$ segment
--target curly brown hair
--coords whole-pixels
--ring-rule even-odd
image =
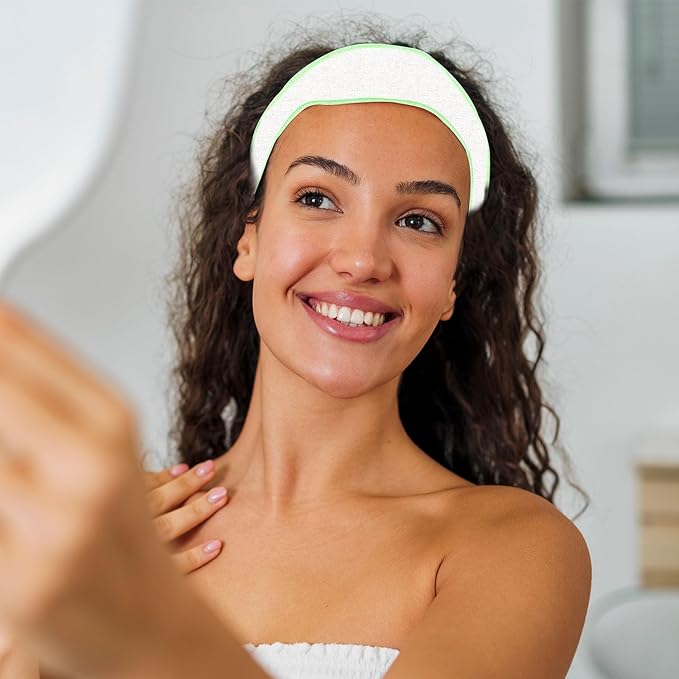
[[[423,349],[403,372],[398,392],[399,411],[403,426],[414,443],[438,463],[475,484],[515,485],[553,502],[560,475],[551,465],[549,450],[541,434],[543,408],[553,415],[557,425],[552,442],[562,454],[568,471],[572,468],[564,447],[557,443],[560,421],[554,409],[543,398],[537,374],[545,343],[541,314],[534,301],[540,271],[537,253],[538,223],[538,195],[536,181],[526,162],[522,159],[487,92],[489,87],[474,65],[464,69],[446,54],[446,46],[426,51],[422,45],[429,35],[420,28],[394,39],[383,25],[363,19],[358,25],[345,20],[343,34],[336,20],[323,39],[315,28],[312,37],[295,34],[295,44],[279,56],[272,48],[254,67],[226,80],[236,84],[229,110],[198,143],[198,176],[184,188],[179,201],[180,247],[178,264],[165,280],[170,285],[169,316],[178,352],[172,372],[174,413],[169,438],[175,444],[179,460],[190,465],[225,454],[239,436],[250,403],[259,351],[259,337],[252,314],[252,282],[241,282],[232,271],[244,222],[257,222],[266,184],[266,172],[253,198],[251,188],[250,144],[255,126],[270,101],[296,72],[322,55],[348,44],[379,42],[423,49],[446,68],[463,86],[476,107],[488,137],[492,163],[490,187],[483,206],[467,215],[456,280],[457,299],[453,318],[438,325]],[[524,346],[531,333],[537,346],[536,357],[529,359]],[[579,515],[589,506],[589,496],[569,480],[587,500]],[[552,474],[553,483],[548,489],[544,476]]]

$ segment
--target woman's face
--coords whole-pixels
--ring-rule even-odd
[[[454,278],[469,198],[469,168],[464,148],[448,128],[432,114],[414,107],[391,103],[366,103],[310,107],[297,115],[278,140],[268,164],[264,206],[258,225],[246,225],[233,271],[243,280],[253,280],[253,313],[262,343],[287,368],[328,394],[343,398],[358,396],[399,377],[428,340],[440,320],[450,319],[455,301]],[[453,186],[459,201],[440,186],[420,186],[416,193],[403,191],[403,184],[431,180]],[[374,327],[378,308],[392,309],[383,326]],[[320,314],[309,306],[315,294],[319,297]],[[332,300],[339,311],[339,319],[333,317]],[[341,320],[357,323],[360,327],[345,325]],[[372,318],[358,312],[373,310]],[[309,157],[328,159],[314,163]]]

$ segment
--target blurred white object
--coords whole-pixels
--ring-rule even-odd
[[[0,3],[0,278],[11,260],[32,241],[60,221],[91,185],[111,148],[123,116],[138,47],[142,10],[137,0],[60,0],[24,0]]]
[[[679,675],[679,589],[649,590],[631,588],[613,592],[596,602],[591,611],[591,630],[587,636],[590,656],[598,670],[608,679],[677,679]]]

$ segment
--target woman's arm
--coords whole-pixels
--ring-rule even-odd
[[[147,498],[161,530],[163,540],[169,545],[174,538],[182,535],[216,512],[223,504],[205,502],[206,493],[201,490],[212,478],[214,470],[201,477],[197,477],[195,473],[184,474],[180,469],[173,474],[169,468],[156,472],[145,472],[147,491]],[[17,640],[3,630],[0,630],[0,679],[60,679],[50,674],[44,669],[40,670],[38,661],[29,651],[19,645]],[[219,551],[206,554],[198,547],[192,549],[174,553],[173,557],[180,572],[188,573],[201,567],[215,558]]]
[[[271,679],[270,675],[264,671],[216,617],[209,611],[191,607],[191,612],[175,610],[176,615],[167,616],[173,620],[181,620],[182,624],[167,630],[167,642],[156,646],[149,646],[146,653],[120,675],[120,679],[147,679],[160,676],[166,679],[185,679],[189,677],[231,677],[241,679]],[[40,669],[38,661],[20,645],[15,644],[0,655],[0,679],[63,679]],[[191,621],[197,614],[200,619]]]
[[[458,679],[565,679],[576,651],[584,625],[591,588],[591,561],[586,541],[576,526],[546,499],[519,488],[497,486],[486,489],[502,499],[503,510],[461,546],[459,539],[452,538],[448,554],[439,567],[436,594],[428,609],[401,644],[400,654],[386,674],[384,679],[441,679],[451,677]]]
[[[120,679],[148,679],[156,676],[165,679],[185,679],[189,677],[231,677],[241,679],[271,679],[270,675],[265,672],[212,612],[202,606],[187,602],[187,607],[180,611],[175,605],[173,614],[167,618],[181,623],[167,628],[158,638],[162,643],[149,645],[144,654],[120,674]],[[13,644],[0,654],[0,679],[64,679],[39,668],[39,664],[32,655],[19,644]]]
[[[165,617],[163,625],[157,628],[158,634],[154,634],[155,643],[150,639],[143,652],[120,673],[115,675],[115,679],[147,679],[158,677],[165,679],[175,679],[219,677],[226,679],[272,679],[270,675],[260,666],[236,638],[232,631],[216,614],[199,595],[190,590],[183,590],[174,597],[172,614]]]
[[[21,629],[20,646],[37,659],[40,667],[63,679],[181,677],[223,676],[270,679],[204,599],[192,589],[174,563],[154,526],[139,465],[139,429],[134,412],[121,396],[99,381],[47,332],[26,315],[0,300],[0,553],[0,581],[12,585],[0,588],[0,627],[12,634]]]

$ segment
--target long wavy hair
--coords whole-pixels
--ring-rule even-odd
[[[358,23],[335,21],[323,39],[317,29],[305,37],[297,28],[292,46],[271,49],[254,67],[226,80],[234,85],[228,110],[197,143],[197,175],[180,189],[177,214],[180,231],[179,256],[175,269],[165,278],[171,289],[167,304],[177,352],[171,375],[172,422],[168,437],[176,448],[178,460],[191,465],[226,453],[241,432],[251,399],[260,346],[252,310],[252,283],[238,280],[232,270],[244,222],[257,222],[267,181],[265,174],[254,197],[251,192],[250,143],[256,123],[271,100],[294,74],[312,61],[338,47],[361,42],[383,42],[426,50],[462,84],[478,111],[490,142],[491,180],[485,203],[467,217],[456,278],[456,306],[451,320],[439,324],[424,347],[403,372],[398,392],[399,412],[405,430],[414,443],[438,463],[475,484],[509,485],[526,489],[552,502],[560,479],[542,435],[543,409],[549,412],[557,423],[551,443],[560,451],[568,471],[573,470],[566,451],[558,441],[560,418],[545,400],[537,377],[545,343],[543,324],[535,300],[540,271],[537,253],[538,225],[538,195],[535,177],[517,150],[495,104],[491,105],[487,84],[475,66],[464,68],[447,55],[445,47],[427,50],[422,45],[429,35],[420,28],[394,39],[383,25],[364,19]],[[535,357],[528,357],[525,346],[531,336],[536,346]],[[589,496],[571,482],[586,499],[584,511],[589,504]]]

